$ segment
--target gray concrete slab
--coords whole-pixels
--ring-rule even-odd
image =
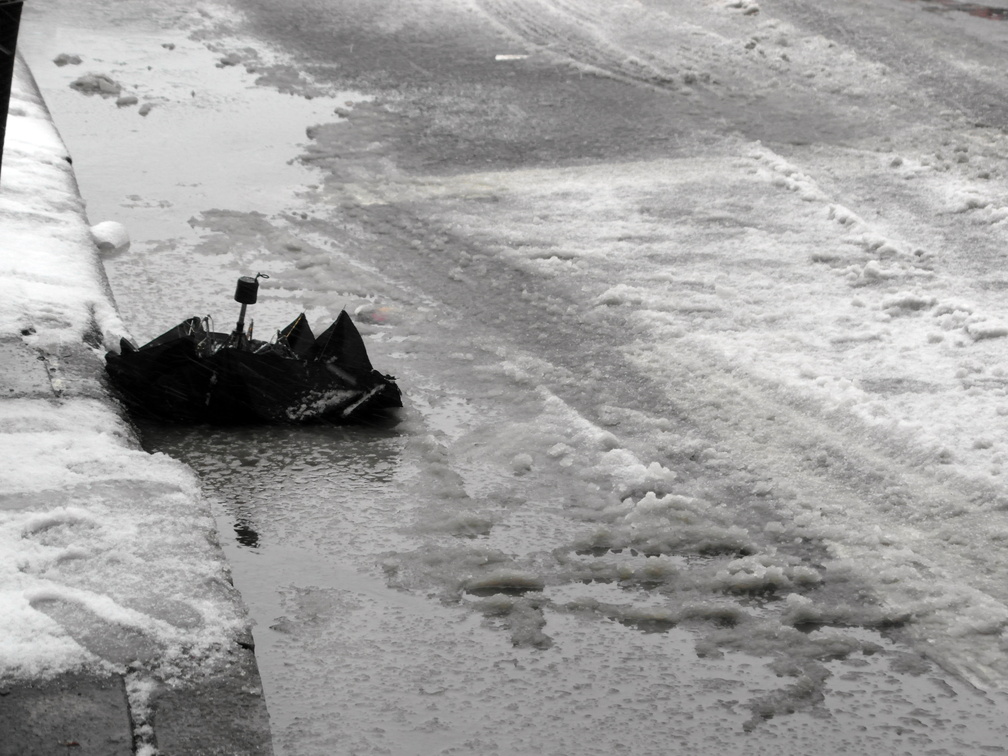
[[[127,756],[133,753],[132,729],[123,679],[118,676],[99,676],[86,674],[64,674],[52,681],[24,683],[13,688],[0,688],[0,756]]]
[[[159,756],[245,756],[251,754],[266,756],[273,753],[270,731],[257,667],[252,649],[246,648],[233,654],[233,662],[227,673],[192,687],[162,690],[152,698],[153,723]]]
[[[81,344],[63,344],[58,347],[39,351],[39,356],[46,368],[53,393],[60,397],[82,397],[94,399],[108,399],[108,389],[104,377],[104,362],[100,354],[87,345]]]
[[[47,367],[38,352],[16,337],[0,338],[0,398],[48,398],[54,396]]]

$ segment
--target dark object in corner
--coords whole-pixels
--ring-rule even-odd
[[[384,375],[373,368],[358,330],[345,311],[318,338],[313,335],[303,313],[278,333],[274,342],[255,341],[244,328],[246,306],[256,302],[259,276],[240,278],[234,299],[242,305],[237,327],[229,334],[208,331],[208,319],[192,317],[140,348],[123,338],[120,353],[106,353],[106,369],[112,383],[125,403],[138,414],[166,422],[228,424],[326,422],[351,422],[402,406],[400,391],[392,376]]]
[[[2,169],[2,159],[4,142],[16,53],[16,49],[22,6],[22,0],[0,0],[0,169]]]

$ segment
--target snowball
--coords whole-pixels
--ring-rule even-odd
[[[91,227],[91,233],[102,257],[106,258],[126,252],[130,246],[130,238],[124,225],[114,221],[104,221]]]

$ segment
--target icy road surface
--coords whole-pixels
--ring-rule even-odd
[[[292,754],[556,754],[781,752],[966,754],[1004,750],[1008,737],[1006,497],[1008,304],[1008,211],[1004,3],[797,1],[410,0],[406,2],[248,0],[228,6],[124,2],[107,9],[55,0],[25,8],[29,57],[70,147],[92,219],[127,223],[134,245],[106,265],[125,320],[144,341],[191,314],[214,313],[219,329],[231,326],[234,276],[268,271],[255,315],[260,336],[306,309],[314,325],[346,308],[357,316],[376,367],[398,376],[408,403],[398,424],[373,429],[146,430],[147,444],[194,465],[217,509],[239,587],[250,605],[278,752]],[[85,95],[68,86],[86,72],[108,74],[134,101]],[[80,66],[51,64],[57,53],[80,54]]]

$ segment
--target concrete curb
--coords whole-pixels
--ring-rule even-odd
[[[179,530],[187,551],[176,560],[199,559],[206,563],[196,599],[216,607],[230,624],[245,626],[203,652],[209,660],[203,669],[203,657],[184,663],[185,674],[160,674],[163,649],[140,630],[94,613],[94,607],[73,597],[101,594],[100,578],[75,573],[62,594],[30,598],[33,610],[44,613],[99,663],[62,669],[56,660],[43,672],[30,676],[5,667],[0,653],[0,756],[154,754],[185,756],[273,754],[269,722],[244,606],[234,587],[205,502],[194,488],[169,490],[171,499],[197,527]],[[114,414],[124,428],[131,427],[106,387],[100,344],[103,336],[90,327],[78,328],[78,340],[36,338],[30,322],[17,332],[0,332],[0,407],[42,407],[57,419],[83,404],[92,412]],[[78,509],[93,505],[114,518],[117,506],[129,512],[162,506],[166,483],[124,471],[121,478],[68,485],[56,481],[41,490],[6,486],[0,475],[0,516],[53,515],[72,505]],[[79,232],[88,223],[69,161],[55,154],[49,163],[33,166],[40,192],[55,186],[61,196],[52,199],[64,215],[78,216],[65,233],[91,262],[87,280],[80,288],[96,292],[90,305],[93,325],[95,307],[115,309],[93,242]],[[182,580],[165,579],[143,587],[144,595],[112,596],[128,612],[141,612],[132,604],[155,606],[153,622],[183,635],[189,621],[172,618],[172,607],[188,596]],[[0,231],[5,222],[17,227],[21,241],[32,223],[52,223],[52,217],[21,212],[18,207],[45,205],[45,197],[25,203],[30,190],[17,185],[17,172],[8,172],[5,156],[4,186],[0,190]],[[33,102],[11,108],[17,118],[30,106],[48,115],[38,88],[22,59],[14,70],[21,89]],[[0,447],[18,445],[36,414],[12,412],[16,430],[0,424]],[[131,464],[144,471],[144,458],[135,433],[127,431],[117,440]],[[6,595],[21,598],[18,585],[4,585],[5,573],[0,572],[0,613]],[[0,264],[25,254],[0,240]],[[39,131],[51,128],[61,146],[55,126],[36,116]],[[32,434],[47,434],[45,426],[28,428]],[[178,668],[180,651],[174,649],[171,664]],[[63,569],[87,570],[88,559],[77,559],[83,566]],[[65,430],[74,432],[72,411]],[[8,132],[7,150],[17,150]],[[52,141],[52,135],[42,133],[38,139]]]
[[[84,674],[65,674],[55,679],[25,684],[10,690],[0,691],[0,728],[3,732],[0,754],[11,756],[76,753],[127,756],[134,753],[133,730],[123,678],[95,676]]]

